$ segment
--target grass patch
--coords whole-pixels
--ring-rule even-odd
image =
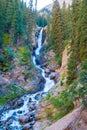
[[[5,97],[0,97],[0,105],[5,105],[6,104]]]
[[[22,89],[14,85],[10,85],[12,86],[7,86],[5,90],[5,92],[0,98],[0,105],[4,105],[8,103],[10,101],[11,101],[16,98],[21,96],[22,95],[27,92],[25,89]]]
[[[48,100],[52,97],[51,96],[49,92],[46,96],[46,100]]]
[[[29,49],[28,48],[30,47],[26,46],[21,46],[17,52],[16,51],[16,55],[19,60],[19,64],[22,65],[27,65],[25,64],[30,65],[31,65],[31,61],[30,63],[31,59],[31,54]]]

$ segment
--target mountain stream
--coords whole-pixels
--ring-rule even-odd
[[[41,29],[41,30],[38,37],[38,46],[35,50],[33,57],[33,63],[37,69],[39,69],[40,70],[42,75],[46,82],[44,85],[44,89],[40,91],[35,93],[36,94],[26,94],[23,96],[18,100],[19,106],[16,108],[17,107],[9,108],[3,112],[1,113],[0,118],[0,130],[26,130],[24,129],[28,128],[32,130],[33,124],[35,123],[35,119],[34,117],[36,109],[36,107],[38,104],[41,98],[46,95],[49,90],[53,87],[55,83],[53,82],[55,81],[50,79],[50,74],[47,78],[45,75],[45,70],[39,65],[37,65],[36,61],[36,57],[41,55],[39,54],[41,53],[40,51],[42,48],[42,37],[43,29]],[[39,97],[38,99],[38,95],[40,95]],[[16,104],[15,102],[14,104]]]

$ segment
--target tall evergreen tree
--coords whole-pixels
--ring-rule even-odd
[[[79,23],[79,19],[80,5],[80,1],[78,0],[74,0],[72,6],[72,23],[73,23],[72,27],[72,31],[71,44],[71,54],[70,55],[72,56],[69,57],[68,68],[68,72],[67,83],[70,84],[72,83],[75,78],[76,80],[77,74],[77,67],[80,62],[79,51],[80,53],[79,42],[80,44],[79,35],[78,25]]]
[[[52,34],[53,44],[53,48],[56,54],[56,56],[61,57],[62,52],[63,48],[63,35],[62,30],[61,17],[61,13],[59,4],[57,0],[55,0],[54,3],[52,11]]]
[[[79,32],[80,46],[80,56],[81,62],[85,60],[86,58],[87,60],[87,0],[83,0],[82,3],[80,14],[79,25]]]
[[[5,21],[5,0],[1,1],[3,0],[0,0],[0,47],[1,47],[3,42],[3,38],[5,27],[6,22]]]
[[[32,35],[33,23],[33,0],[30,0],[29,3],[29,7],[28,20],[28,43],[31,44],[32,40]]]

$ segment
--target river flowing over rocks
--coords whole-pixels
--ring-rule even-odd
[[[34,52],[32,57],[33,61],[33,62],[36,68],[41,72],[42,76],[43,77],[41,81],[43,83],[44,81],[44,85],[41,85],[41,88],[37,90],[39,90],[39,91],[33,94],[26,94],[19,98],[20,99],[15,99],[15,100],[11,102],[1,110],[0,111],[0,130],[32,130],[36,120],[37,120],[35,116],[36,108],[41,98],[45,96],[49,90],[53,87],[55,83],[54,80],[56,76],[56,74],[52,72],[52,74],[50,70],[46,68],[41,66],[41,61],[45,62],[43,61],[45,60],[42,60],[41,54],[41,50],[43,50],[42,47],[42,35],[43,29],[41,29],[41,30],[38,37],[38,45],[36,49],[34,49]]]

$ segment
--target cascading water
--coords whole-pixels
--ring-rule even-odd
[[[36,95],[41,94],[39,95],[44,95],[44,93],[47,93],[49,89],[53,87],[55,83],[54,82],[52,79],[51,81],[49,75],[47,78],[45,75],[45,70],[40,67],[40,65],[37,65],[36,61],[36,57],[40,55],[40,51],[42,47],[42,35],[43,29],[41,29],[38,39],[38,46],[36,50],[35,51],[35,56],[33,56],[33,62],[36,67],[40,70],[41,70],[41,73],[43,77],[46,81],[45,86],[44,84],[44,89],[41,91],[34,94],[27,94],[20,98],[21,99],[18,99],[23,101],[23,105],[19,107],[14,109],[15,108],[11,108],[5,111],[1,114],[0,121],[0,130],[23,130],[26,124],[27,124],[31,129],[34,121],[34,117],[35,109],[33,109],[31,110],[30,108],[33,103],[33,106],[36,106],[41,98],[41,97],[38,99],[37,100]],[[20,123],[20,120],[19,119],[23,118],[22,117],[29,115],[29,120],[28,123],[26,120],[25,123]],[[30,118],[31,117],[32,115],[32,118]]]
[[[40,65],[37,65],[36,62],[36,56],[40,55],[40,51],[42,47],[42,36],[43,28],[40,32],[40,34],[38,40],[38,47],[35,51],[35,56],[33,56],[33,62],[36,67],[42,71],[42,75],[46,81],[45,86],[43,92],[48,92],[48,90],[52,88],[54,85],[54,81],[52,80],[50,80],[50,76],[48,77],[45,76],[45,70],[40,67]]]

